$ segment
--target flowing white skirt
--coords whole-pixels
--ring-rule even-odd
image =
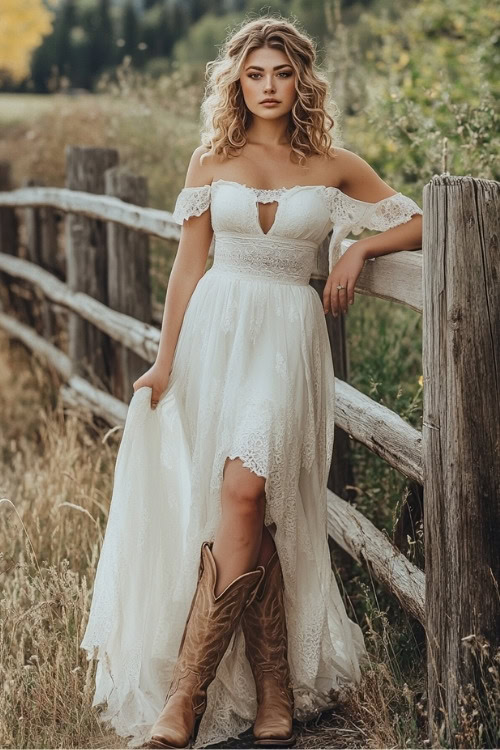
[[[197,580],[201,542],[214,539],[220,517],[222,473],[226,457],[241,457],[245,465],[266,479],[266,525],[277,524],[274,538],[283,570],[291,673],[296,704],[295,717],[302,720],[332,703],[327,692],[360,679],[360,661],[366,652],[361,628],[348,617],[331,567],[327,536],[326,486],[333,443],[335,382],[325,318],[320,297],[312,287],[211,269],[200,279],[188,303],[175,352],[169,384],[155,411],[150,408],[151,389],[143,386],[132,397],[116,462],[111,506],[97,570],[90,613],[81,647],[98,660],[93,705],[104,704],[100,719],[111,722],[116,732],[136,748],[149,738],[149,732],[163,706]],[[223,741],[248,729],[256,715],[255,684],[244,651],[243,633],[237,628],[209,689],[207,708],[199,729],[197,746]]]

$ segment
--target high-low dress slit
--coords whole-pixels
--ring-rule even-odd
[[[329,691],[360,680],[360,665],[366,654],[361,628],[348,617],[331,565],[327,536],[326,488],[334,437],[335,379],[322,301],[308,280],[316,267],[318,249],[333,229],[328,248],[330,270],[341,252],[341,239],[366,227],[381,230],[407,221],[422,210],[401,192],[375,204],[354,200],[334,187],[310,186],[264,190],[223,179],[198,187],[182,188],[173,213],[178,224],[210,209],[214,236],[214,263],[199,281],[187,305],[174,356],[168,385],[155,411],[150,408],[151,388],[139,388],[131,399],[116,463],[111,505],[95,579],[89,618],[81,647],[98,660],[93,705],[103,704],[102,720],[110,720],[116,732],[134,748],[145,742],[165,700],[196,583],[202,541],[214,539],[220,519],[222,476],[226,458],[240,457],[244,465],[265,479],[265,524],[272,528],[283,572],[289,660],[295,700],[295,718],[303,719],[332,704]],[[197,746],[223,741],[249,728],[257,713],[255,685],[245,653],[241,626],[235,632],[208,691],[207,707],[198,733]],[[274,221],[266,234],[259,222],[258,202],[278,201]]]

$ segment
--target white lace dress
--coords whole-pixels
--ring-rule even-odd
[[[364,643],[361,628],[348,617],[331,567],[327,537],[326,483],[332,454],[334,430],[335,381],[322,299],[308,281],[316,266],[318,248],[333,228],[329,249],[330,270],[341,251],[341,242],[350,232],[359,233],[364,227],[383,230],[407,221],[421,210],[413,200],[399,193],[374,204],[350,198],[336,188],[310,185],[264,191],[220,178],[211,184],[181,190],[173,213],[177,223],[210,209],[214,240],[214,265],[202,276],[188,303],[173,360],[170,382],[155,411],[150,408],[151,389],[143,386],[132,397],[116,463],[111,507],[96,575],[89,619],[81,646],[98,659],[93,705],[106,704],[100,719],[109,721],[131,748],[143,743],[163,706],[197,579],[201,542],[214,539],[219,520],[222,473],[226,457],[241,457],[247,467],[266,479],[266,524],[276,523],[275,542],[283,570],[289,641],[289,660],[294,689],[296,718],[303,719],[329,704],[328,691],[359,679]],[[250,726],[256,714],[255,684],[245,655],[243,633],[237,629],[208,692],[208,701],[197,739],[197,747],[234,737]],[[261,228],[257,203],[278,201],[274,223],[267,234]]]

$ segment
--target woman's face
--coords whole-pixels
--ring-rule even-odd
[[[250,51],[242,67],[240,82],[246,106],[253,114],[265,119],[274,119],[288,113],[291,109],[296,99],[295,79],[296,75],[287,55],[279,49],[264,47]],[[274,104],[262,103],[267,99],[274,99],[278,102]]]

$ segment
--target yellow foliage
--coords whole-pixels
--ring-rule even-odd
[[[44,6],[41,0],[0,0],[0,70],[6,70],[15,82],[22,81],[29,73],[29,65],[32,52],[40,45],[43,37],[51,32],[53,15],[51,11]]]

